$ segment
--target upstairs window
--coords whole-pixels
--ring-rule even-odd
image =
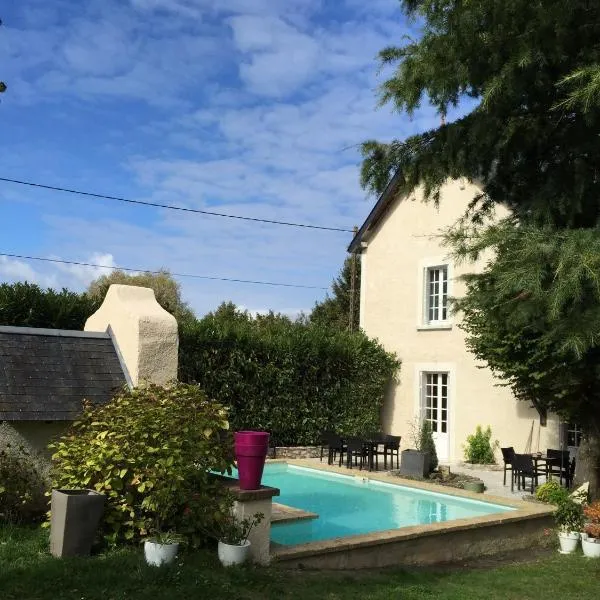
[[[579,447],[581,442],[582,432],[581,426],[573,423],[569,423],[567,427],[567,446],[575,447]]]
[[[432,324],[446,322],[448,318],[448,265],[429,267],[426,269],[425,286],[425,320],[427,324]]]

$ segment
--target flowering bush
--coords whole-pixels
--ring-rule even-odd
[[[584,531],[591,537],[596,538],[600,538],[600,501],[597,501],[592,504],[584,508],[584,514],[588,521],[585,526]]]

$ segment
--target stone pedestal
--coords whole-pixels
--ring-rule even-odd
[[[251,543],[250,555],[253,562],[264,565],[268,565],[270,561],[270,537],[272,510],[272,497],[280,495],[280,489],[264,486],[256,490],[240,490],[237,480],[229,479],[224,479],[225,484],[233,495],[235,499],[234,506],[234,515],[240,520],[253,517],[257,513],[263,513],[264,517],[261,523],[252,529],[248,539]]]

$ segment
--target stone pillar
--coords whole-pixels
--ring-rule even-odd
[[[259,524],[252,529],[248,538],[251,543],[250,555],[253,562],[264,565],[268,565],[270,561],[270,536],[271,522],[272,500],[269,498],[260,500],[246,502],[240,501],[236,501],[233,508],[235,516],[239,520],[247,518],[252,519],[256,513],[263,513],[264,517],[260,524]]]
[[[264,517],[261,523],[252,530],[248,538],[251,543],[250,551],[251,561],[263,565],[268,565],[270,561],[270,537],[272,510],[272,498],[281,494],[279,489],[266,486],[262,486],[257,490],[240,490],[237,480],[224,478],[225,484],[229,489],[235,500],[233,509],[236,519],[241,520],[246,518],[251,519],[257,513],[263,513]]]
[[[86,322],[84,331],[108,332],[112,338],[131,385],[136,386],[149,383],[164,385],[176,379],[178,362],[178,326],[175,318],[160,306],[156,300],[152,289],[135,286],[112,284],[109,289],[102,305]]]

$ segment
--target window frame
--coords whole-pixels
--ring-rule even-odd
[[[450,372],[446,371],[432,371],[428,370],[421,372],[421,422],[428,421],[434,434],[439,433],[443,435],[449,435],[450,411]],[[428,408],[428,398],[436,397],[436,408]],[[439,423],[442,428],[445,424],[445,430],[438,431],[437,426]],[[429,394],[429,387],[435,390],[435,394]],[[429,380],[434,376],[436,377],[435,382]],[[444,387],[445,389],[445,398],[444,395]]]
[[[448,300],[452,296],[453,266],[447,259],[437,257],[421,261],[419,267],[420,274],[419,297],[419,313],[417,325],[417,330],[443,330],[452,328],[453,322],[451,311]],[[429,320],[429,314],[431,306],[430,283],[430,273],[438,269],[442,273],[445,269],[446,279],[446,304],[445,308],[446,312],[446,319]],[[443,312],[443,293],[438,293],[439,304],[437,308],[440,314]],[[440,277],[438,285],[443,287],[443,279]]]
[[[579,447],[581,443],[582,429],[580,425],[575,423],[570,422],[566,424],[566,445],[569,447]],[[569,441],[571,434],[573,434],[575,442],[574,444],[570,444]]]

